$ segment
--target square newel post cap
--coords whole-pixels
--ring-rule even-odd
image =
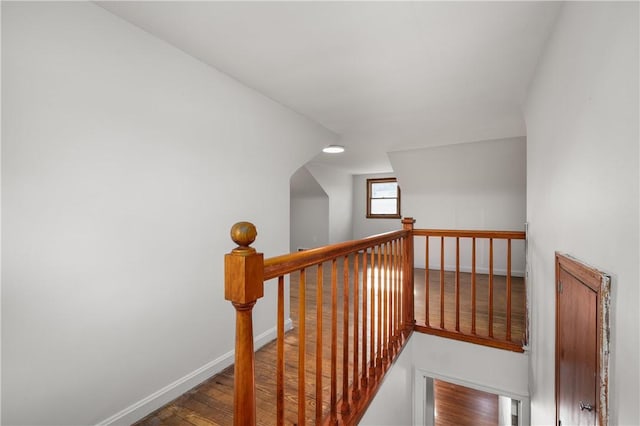
[[[414,218],[410,217],[406,217],[402,219],[401,223],[402,223],[404,228],[413,228],[413,224],[417,221]]]

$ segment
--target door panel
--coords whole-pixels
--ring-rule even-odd
[[[561,290],[558,297],[559,342],[559,378],[558,401],[559,419],[562,425],[594,425],[596,421],[596,408],[589,411],[587,405],[595,407],[596,395],[596,376],[597,364],[596,355],[597,333],[596,329],[597,293],[561,268],[560,276]],[[584,404],[580,409],[580,402]]]
[[[556,253],[556,417],[558,425],[607,425],[608,383],[608,339],[609,277],[597,270],[587,266],[570,257]]]

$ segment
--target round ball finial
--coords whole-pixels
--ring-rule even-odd
[[[230,234],[232,240],[239,246],[236,250],[240,250],[245,251],[249,249],[254,250],[249,247],[255,240],[257,235],[256,227],[252,223],[248,222],[238,222],[232,226]]]

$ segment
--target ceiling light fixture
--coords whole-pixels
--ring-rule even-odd
[[[330,145],[322,149],[322,151],[325,153],[331,153],[329,154],[341,153],[345,151],[345,149],[343,146],[337,145]]]

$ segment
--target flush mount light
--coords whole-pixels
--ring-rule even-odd
[[[331,153],[329,154],[341,153],[345,151],[345,149],[343,146],[337,145],[330,145],[322,149],[322,151],[325,153]]]

